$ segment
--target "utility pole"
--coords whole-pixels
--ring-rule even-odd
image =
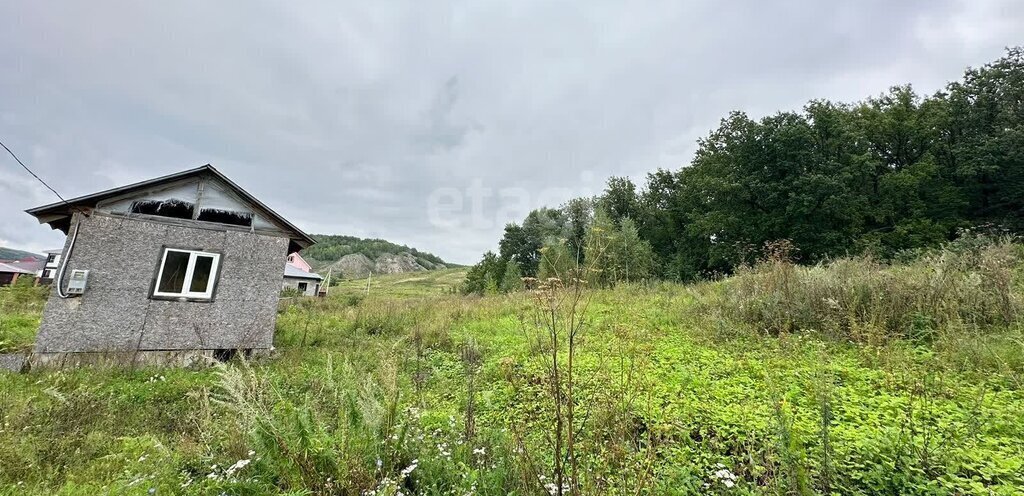
[[[326,280],[325,284],[323,287],[323,292],[325,297],[329,294],[329,290],[333,267],[328,269],[330,270],[329,271]]]

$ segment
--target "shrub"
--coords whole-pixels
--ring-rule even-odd
[[[1018,280],[1015,268],[1021,261],[1020,247],[1005,240],[973,245],[969,248],[955,244],[922,256],[904,265],[887,265],[864,257],[846,258],[805,268],[793,264],[784,250],[776,250],[754,267],[740,269],[735,277],[724,282],[724,291],[711,304],[720,306],[729,317],[753,325],[757,330],[772,334],[805,330],[820,331],[842,339],[875,343],[890,337],[929,340],[944,332],[977,332],[994,327],[1003,327],[1020,322],[1021,301],[1013,289]]]

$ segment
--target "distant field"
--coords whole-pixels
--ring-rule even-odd
[[[448,293],[455,291],[465,278],[468,268],[455,268],[442,270],[384,275],[371,277],[369,281],[369,291],[367,291],[367,278],[359,279],[343,280],[339,285],[329,288],[332,293],[366,295],[370,297],[385,296],[389,297],[402,296],[427,296]]]

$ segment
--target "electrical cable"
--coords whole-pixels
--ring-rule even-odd
[[[88,216],[85,212],[69,203],[53,188],[43,180],[39,176],[23,163],[17,155],[0,140],[0,147],[3,147],[17,162],[20,166],[53,193],[66,205],[70,208],[75,210],[84,215]]]
[[[74,247],[80,227],[81,219],[75,224],[75,229],[70,242],[67,252],[62,259],[60,268],[58,271],[57,277],[55,281],[57,294],[60,298],[65,299],[69,298],[70,294],[65,293],[62,288],[62,283],[66,268]]]
[[[71,296],[62,290],[62,283],[64,275],[76,241],[81,222],[81,217],[76,224],[67,253],[63,255],[60,268],[58,271],[56,282],[56,291],[59,297],[66,299]],[[43,180],[27,166],[23,163],[17,155],[0,140],[0,147],[3,147],[16,161],[20,166],[59,198],[68,207],[78,212],[83,216],[89,217],[87,213],[72,205],[65,199],[52,187]]]

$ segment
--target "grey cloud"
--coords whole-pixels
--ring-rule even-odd
[[[496,217],[505,205],[497,191],[517,186],[531,193],[534,204],[543,192],[565,187],[579,195],[598,191],[606,175],[629,175],[639,180],[654,167],[676,168],[688,162],[698,139],[734,108],[756,115],[800,107],[811,97],[853,101],[908,81],[927,93],[958,77],[966,66],[982,64],[1001,55],[1003,46],[1019,43],[1024,7],[1012,1],[812,2],[654,2],[630,5],[610,2],[309,3],[300,8],[273,2],[175,2],[147,3],[102,1],[85,4],[72,2],[0,2],[5,28],[0,34],[0,137],[65,195],[73,196],[209,162],[309,231],[385,237],[467,264],[495,245],[502,227]],[[6,161],[0,167],[0,240],[36,250],[58,244],[60,239],[21,211],[51,200]],[[484,203],[493,225],[471,226],[469,211],[456,215],[463,228],[437,228],[427,223],[427,198],[440,187],[468,188],[477,181],[493,191]]]

